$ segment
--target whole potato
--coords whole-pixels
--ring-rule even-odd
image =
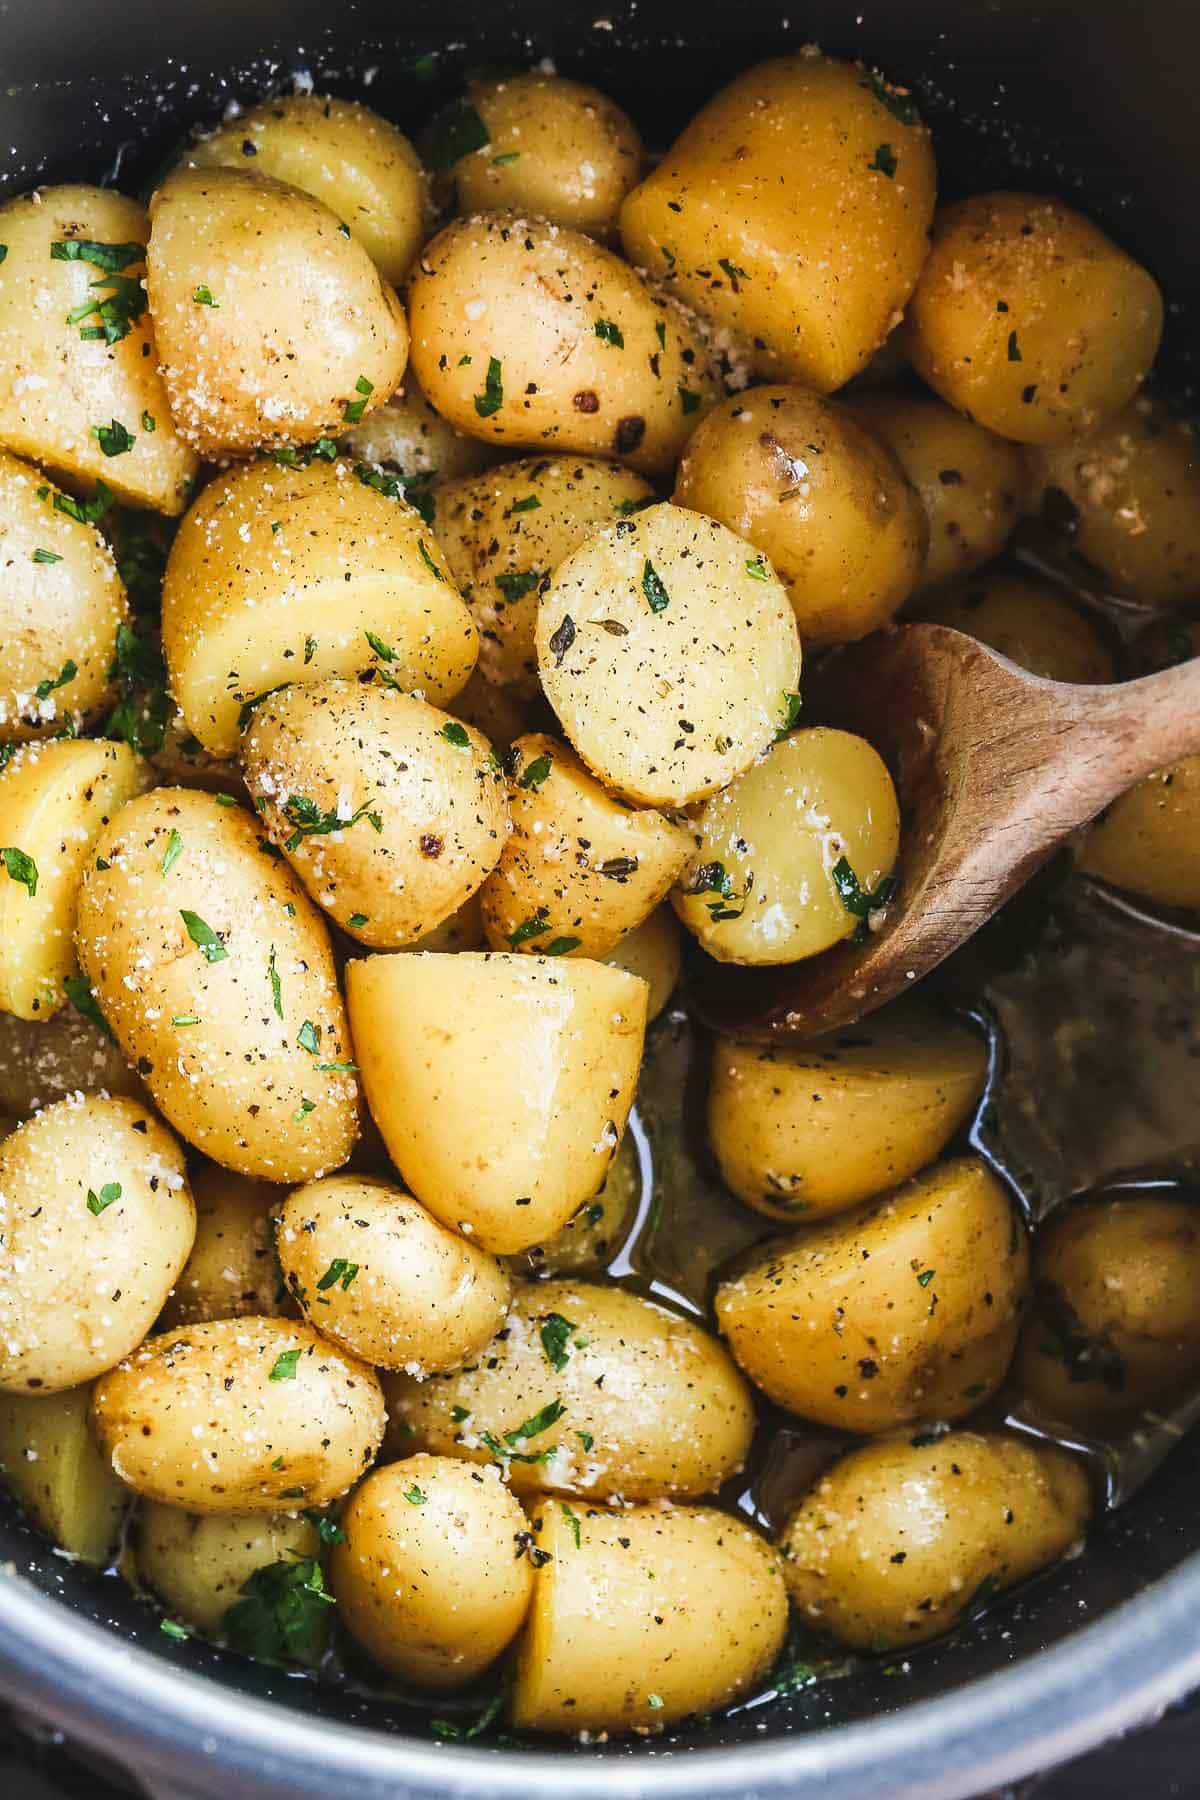
[[[874,1203],[804,1229],[758,1253],[716,1290],[717,1321],[743,1371],[776,1403],[820,1424],[865,1434],[920,1420],[956,1419],[974,1408],[1000,1385],[1013,1352],[1030,1267],[1027,1239],[1007,1192],[981,1160],[965,1157],[938,1165]]]
[[[21,1119],[69,1096],[77,1094],[105,1094],[145,1099],[144,1087],[111,1037],[100,1024],[69,1006],[49,1018],[27,1021],[0,1011],[0,1110]]]
[[[671,906],[663,905],[657,908],[638,926],[619,941],[616,947],[600,960],[644,979],[649,984],[648,1021],[652,1021],[664,1011],[678,983],[682,964],[681,934]]]
[[[167,1609],[206,1635],[219,1635],[230,1608],[236,1604],[244,1584],[261,1569],[275,1563],[314,1558],[320,1555],[320,1539],[311,1521],[299,1514],[257,1512],[198,1515],[152,1500],[141,1508],[136,1541],[137,1577],[156,1593]]]
[[[647,285],[625,262],[581,233],[504,211],[454,221],[425,246],[408,287],[414,369],[430,402],[451,425],[507,446],[616,456],[647,474],[668,472],[699,417],[724,391],[717,363],[689,314]]]
[[[711,412],[691,436],[677,473],[674,501],[721,521],[767,555],[786,588],[804,643],[824,644],[858,639],[887,623],[917,585],[925,563],[929,532],[921,499],[892,450],[845,409],[801,388],[768,385],[739,395]]]
[[[483,737],[418,697],[387,687],[336,678],[279,690],[255,708],[242,736],[242,769],[268,837],[288,858],[311,896],[349,935],[373,948],[399,948],[424,936],[463,906],[501,856],[510,830],[503,768]]]
[[[1113,659],[1102,636],[1084,611],[1055,584],[1033,576],[986,570],[929,596],[921,611],[923,617],[968,633],[1035,675],[1050,679],[1085,684],[1104,684],[1114,679]]]
[[[800,645],[787,594],[764,557],[726,527],[698,513],[667,503],[600,530],[558,567],[538,598],[537,653],[543,689],[577,751],[607,786],[648,806],[683,806],[718,791],[751,766],[793,712],[800,671]]]
[[[79,1386],[110,1368],[143,1341],[188,1256],[195,1234],[195,1213],[180,1145],[148,1108],[131,1099],[76,1096],[45,1108],[0,1143],[0,1391],[49,1393]]]
[[[247,812],[199,791],[162,788],[128,804],[98,840],[80,890],[76,939],[82,967],[114,1034],[168,1120],[194,1145],[227,1168],[275,1182],[299,1182],[344,1163],[356,1138],[358,1091],[330,945],[319,914],[286,864],[266,854],[255,819]]]
[[[0,1479],[30,1519],[70,1556],[103,1568],[117,1543],[129,1496],[99,1455],[89,1429],[90,1387],[81,1386],[43,1397],[0,1392]]]
[[[628,1236],[643,1197],[643,1179],[640,1156],[632,1133],[626,1132],[602,1184],[593,1197],[581,1206],[552,1238],[503,1260],[515,1276],[583,1277],[601,1274]]]
[[[542,700],[532,700],[518,688],[497,686],[485,678],[477,666],[467,683],[447,706],[454,716],[482,733],[499,754],[503,754],[517,737],[553,716]]]
[[[405,487],[436,509],[437,498],[432,483],[474,475],[494,463],[497,452],[489,445],[449,425],[427,400],[411,368],[405,374],[403,387],[356,425],[338,434],[345,452],[369,464],[399,471],[405,478]]]
[[[1158,906],[1200,910],[1200,757],[1190,756],[1151,776],[1122,795],[1106,809],[1083,836],[1078,851],[1078,865],[1083,872]]]
[[[345,1492],[372,1463],[383,1436],[385,1413],[379,1382],[372,1370],[325,1341],[303,1323],[251,1317],[195,1324],[151,1338],[95,1386],[91,1420],[102,1452],[122,1482],[147,1498],[198,1513],[276,1512],[288,1501],[317,1507]]]
[[[779,1541],[788,1591],[805,1624],[819,1626],[853,1649],[905,1648],[939,1636],[969,1616],[976,1604],[1021,1581],[1063,1555],[1085,1532],[1091,1507],[1087,1476],[1080,1464],[1055,1446],[1001,1435],[956,1431],[886,1439],[851,1451],[828,1469],[791,1517]]]
[[[160,1330],[176,1329],[196,1323],[247,1316],[271,1316],[292,1311],[274,1252],[270,1211],[287,1193],[283,1187],[232,1172],[210,1162],[195,1167],[190,1182],[196,1209],[196,1236],[190,1255],[162,1309],[159,1320]]]
[[[942,398],[987,429],[1022,443],[1058,444],[1094,429],[1131,401],[1156,356],[1163,325],[1163,300],[1152,277],[1087,219],[1059,200],[1021,192],[978,194],[942,209],[935,221],[932,246],[906,314],[906,349],[917,372]]]

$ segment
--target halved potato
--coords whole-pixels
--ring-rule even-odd
[[[0,1392],[0,1479],[27,1514],[63,1551],[88,1563],[103,1566],[116,1545],[129,1495],[100,1455],[89,1430],[90,1387],[84,1385],[44,1397]]]

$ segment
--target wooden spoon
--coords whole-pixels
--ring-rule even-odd
[[[692,986],[695,1009],[715,1028],[766,1039],[807,1037],[848,1025],[916,984],[981,926],[1071,834],[1137,781],[1182,756],[1200,751],[1200,658],[1120,686],[1075,686],[1035,677],[977,641],[946,626],[914,622],[836,651],[822,666],[804,703],[804,722],[837,725],[868,738],[889,765],[899,793],[902,821],[897,893],[864,946],[847,944],[793,965],[751,968],[701,958]]]

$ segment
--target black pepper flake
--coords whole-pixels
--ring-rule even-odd
[[[569,614],[565,614],[559,628],[549,638],[549,647],[554,655],[556,668],[561,666],[576,637],[576,627]]]
[[[939,471],[939,482],[944,486],[962,485],[963,477],[959,470],[950,468]]]

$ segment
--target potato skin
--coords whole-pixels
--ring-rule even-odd
[[[374,1660],[390,1673],[436,1691],[448,1691],[469,1683],[504,1651],[523,1625],[533,1587],[532,1564],[522,1549],[531,1542],[526,1517],[495,1469],[480,1471],[451,1458],[417,1455],[373,1471],[354,1493],[341,1518],[345,1539],[336,1545],[331,1560],[331,1581],[342,1623]]]
[[[643,1195],[643,1180],[639,1154],[633,1135],[627,1131],[596,1194],[580,1207],[552,1238],[502,1260],[516,1277],[544,1276],[575,1279],[601,1275],[629,1234]]]
[[[716,1298],[717,1322],[743,1372],[776,1403],[820,1424],[866,1434],[921,1420],[953,1420],[974,1409],[1001,1383],[1013,1351],[1030,1268],[1027,1240],[1006,1191],[980,1160],[966,1157],[939,1164],[872,1204],[811,1226],[777,1242],[720,1285]]]
[[[1086,832],[1078,850],[1078,866],[1087,874],[1159,906],[1200,910],[1200,757],[1183,758],[1122,794]]]
[[[782,1646],[787,1624],[787,1602],[780,1562],[772,1547],[740,1520],[710,1508],[639,1506],[609,1510],[545,1500],[533,1517],[538,1546],[550,1556],[535,1573],[533,1603],[517,1656],[511,1710],[514,1727],[541,1731],[626,1733],[659,1730],[693,1714],[709,1713],[741,1696],[765,1676]]]
[[[905,91],[891,88],[861,66],[806,53],[759,64],[737,78],[699,111],[649,177],[627,197],[620,215],[625,253],[703,314],[755,346],[754,367],[769,378],[795,380],[824,393],[840,387],[863,368],[895,323],[923,266],[937,178],[929,136]]]
[[[286,1188],[238,1174],[209,1162],[196,1166],[190,1178],[198,1225],[191,1253],[159,1315],[159,1330],[175,1330],[196,1323],[250,1316],[258,1317],[290,1314],[292,1307],[282,1283],[274,1252],[269,1210],[284,1198]]]
[[[642,923],[620,940],[614,949],[601,959],[611,966],[622,969],[645,980],[649,984],[648,1023],[653,1021],[664,1011],[678,983],[682,965],[682,935],[672,909],[665,904],[655,909]]]
[[[253,1512],[201,1516],[152,1500],[141,1507],[137,1532],[135,1562],[138,1579],[153,1589],[168,1610],[207,1635],[218,1635],[228,1610],[237,1603],[242,1586],[257,1570],[276,1562],[319,1557],[321,1539],[308,1519],[296,1514]]]
[[[952,584],[928,597],[921,610],[922,617],[956,628],[984,642],[1030,672],[1049,679],[1086,684],[1102,684],[1114,680],[1113,659],[1102,637],[1084,610],[1054,584],[1030,576],[983,570],[970,579]]]
[[[471,476],[491,466],[498,453],[493,447],[456,429],[445,421],[426,398],[412,370],[407,369],[402,387],[358,424],[340,434],[343,451],[368,465],[397,470],[410,478],[423,478],[419,484],[432,490],[431,483]]]
[[[888,1438],[851,1451],[826,1472],[791,1517],[779,1541],[789,1594],[805,1623],[822,1627],[849,1647],[865,1650],[908,1647],[942,1635],[968,1615],[985,1582],[988,1593],[1008,1589],[1064,1554],[1085,1532],[1092,1503],[1083,1466],[1055,1446],[997,1434],[954,1431],[942,1435]]]
[[[102,1452],[122,1482],[146,1497],[196,1513],[277,1512],[287,1503],[317,1507],[345,1492],[372,1462],[382,1439],[385,1420],[382,1394],[375,1373],[299,1322],[254,1317],[196,1324],[152,1337],[95,1386],[91,1422]],[[282,1359],[294,1374],[272,1375]]]
[[[0,1143],[0,1391],[47,1394],[79,1386],[112,1367],[143,1341],[187,1258],[195,1235],[195,1214],[181,1146],[148,1108],[133,1100],[91,1096],[63,1100],[37,1114]]]
[[[53,1103],[76,1094],[108,1094],[144,1100],[144,1087],[115,1043],[100,1028],[71,1007],[65,1007],[52,1018],[27,1021],[0,1011],[0,1111],[21,1120]]]
[[[85,1562],[102,1567],[116,1545],[129,1496],[99,1456],[88,1427],[90,1388],[84,1385],[44,1397],[0,1392],[0,1479],[33,1522],[63,1550]]]

